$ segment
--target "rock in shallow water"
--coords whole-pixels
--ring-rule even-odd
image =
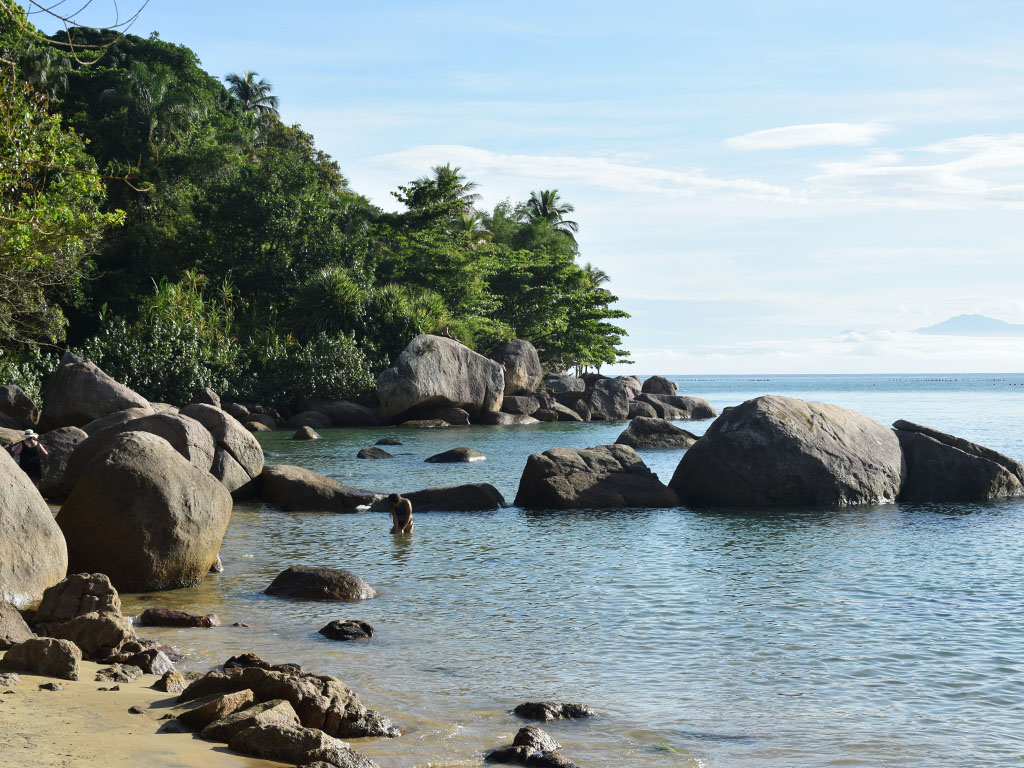
[[[896,435],[889,429],[859,413],[830,404],[805,402],[794,398],[767,395],[725,410],[682,458],[669,485],[687,505],[752,507],[763,506],[838,506],[895,501],[900,490],[904,461]]]
[[[575,764],[563,756],[560,751],[560,745],[541,729],[531,726],[523,727],[516,735],[512,745],[492,750],[485,755],[485,761],[530,766],[538,768],[578,768]]]
[[[483,461],[487,458],[483,454],[473,449],[466,447],[457,447],[429,457],[425,461],[429,463],[465,463]]]
[[[515,714],[526,719],[538,720],[544,722],[553,720],[586,718],[596,716],[596,712],[587,705],[574,703],[547,701],[540,702],[528,702],[518,705],[514,710]]]
[[[371,638],[374,634],[372,626],[368,622],[357,620],[335,620],[320,629],[318,633],[329,639],[337,641],[365,640]]]
[[[280,573],[264,591],[267,595],[301,599],[355,601],[376,598],[379,594],[366,582],[355,574],[343,569],[335,569],[323,567],[293,566]]]
[[[356,458],[361,459],[367,459],[371,460],[396,458],[393,455],[382,449],[372,446],[374,447],[364,448],[359,450],[356,455]]]
[[[622,432],[616,440],[616,444],[628,445],[637,449],[687,449],[697,441],[697,436],[662,419],[635,416],[626,430]]]
[[[215,614],[201,615],[191,614],[187,612],[173,609],[161,608],[153,608],[144,610],[137,620],[140,626],[194,627],[199,628],[209,628],[220,626],[221,622]]]

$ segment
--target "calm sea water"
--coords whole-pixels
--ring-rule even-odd
[[[255,505],[237,506],[222,550],[227,571],[197,589],[123,598],[127,612],[157,605],[218,614],[226,625],[243,620],[252,628],[145,631],[189,654],[186,667],[205,668],[243,650],[337,675],[409,731],[400,740],[358,740],[352,745],[386,768],[481,765],[484,750],[507,743],[522,723],[509,712],[520,701],[548,698],[586,702],[601,712],[595,720],[544,725],[576,763],[585,767],[1000,766],[1024,764],[1024,500],[981,504],[886,505],[851,509],[697,512],[681,509],[536,513],[512,507],[494,513],[420,513],[412,538],[391,537],[386,514],[285,513]],[[612,442],[626,425],[594,423],[415,431],[392,429],[324,430],[321,442],[290,442],[287,432],[259,436],[277,462],[299,464],[359,486],[384,492],[480,481],[492,482],[511,501],[528,454],[553,447],[583,447]],[[682,391],[706,397],[719,409],[767,392],[825,401],[859,410],[886,424],[901,417],[939,428],[1024,459],[1024,375],[677,377]],[[262,590],[280,570],[294,563],[343,567],[359,573],[381,592],[381,598],[353,605],[294,602],[264,597]],[[368,644],[332,643],[315,634],[330,619],[367,619],[378,633]],[[461,444],[483,451],[488,460],[468,465],[426,465],[426,456]],[[395,460],[361,461],[353,455],[386,434],[404,440]],[[644,459],[666,482],[683,453],[645,450]],[[699,434],[711,422],[683,424]]]

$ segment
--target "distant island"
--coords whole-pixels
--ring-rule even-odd
[[[918,329],[916,333],[934,335],[969,336],[993,336],[1016,337],[1024,336],[1024,324],[1013,324],[1000,320],[977,314],[963,314],[951,318],[937,324]]]

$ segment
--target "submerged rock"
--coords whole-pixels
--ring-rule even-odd
[[[577,768],[577,766],[561,754],[559,745],[545,732],[533,726],[528,726],[521,729],[516,735],[512,745],[492,750],[485,755],[485,762],[504,763],[542,768]]]
[[[574,703],[547,701],[540,702],[526,702],[515,707],[514,713],[523,718],[545,722],[554,720],[586,718],[596,716],[596,712],[587,705]]]
[[[377,494],[359,490],[307,469],[289,465],[269,465],[264,468],[259,485],[259,496],[265,503],[285,511],[327,511],[348,513],[355,512],[357,507],[370,504],[378,498]]]
[[[372,626],[368,622],[357,620],[335,620],[320,629],[318,633],[329,639],[339,641],[365,640],[371,638],[374,634]]]
[[[895,433],[860,413],[825,403],[808,403],[794,398],[767,395],[725,410],[682,458],[670,483],[685,504],[746,507],[765,506],[827,506],[895,502],[902,482],[903,456]]]
[[[355,601],[375,598],[379,595],[368,583],[350,571],[323,567],[293,566],[280,573],[264,591],[267,595],[300,599]]]
[[[199,628],[210,628],[220,626],[221,622],[215,614],[201,615],[191,614],[187,612],[173,609],[161,608],[149,608],[140,614],[138,622],[140,626],[194,627]]]
[[[400,494],[411,501],[415,513],[434,511],[483,511],[501,509],[507,505],[501,493],[490,483],[475,483],[450,487],[426,489]],[[371,508],[387,511],[386,500]]]
[[[303,441],[308,440],[318,440],[322,438],[311,426],[303,426],[294,433],[290,439]]]
[[[584,508],[632,507],[678,507],[679,500],[675,492],[663,485],[632,448],[624,445],[612,445],[580,450],[554,449],[529,456],[521,478],[515,504],[527,508],[571,509]]]
[[[483,454],[473,449],[466,447],[457,447],[429,457],[425,461],[431,463],[463,463],[483,461],[487,458]]]
[[[372,447],[360,449],[355,456],[360,459],[366,459],[370,460],[395,458],[393,455],[382,449],[372,446]]]

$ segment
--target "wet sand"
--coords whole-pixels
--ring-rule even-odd
[[[200,740],[189,733],[158,733],[161,717],[172,710],[177,695],[156,691],[150,687],[158,678],[148,674],[131,683],[120,683],[120,691],[99,691],[99,687],[111,687],[112,683],[94,681],[95,672],[103,665],[82,661],[79,681],[68,681],[19,673],[20,681],[14,686],[0,688],[0,768],[51,768],[94,768],[98,766],[164,768],[280,768],[284,763],[248,758],[228,751],[225,745]],[[39,690],[40,683],[57,682],[64,688],[59,691]],[[132,714],[128,711],[131,706],[142,707],[144,714]]]

